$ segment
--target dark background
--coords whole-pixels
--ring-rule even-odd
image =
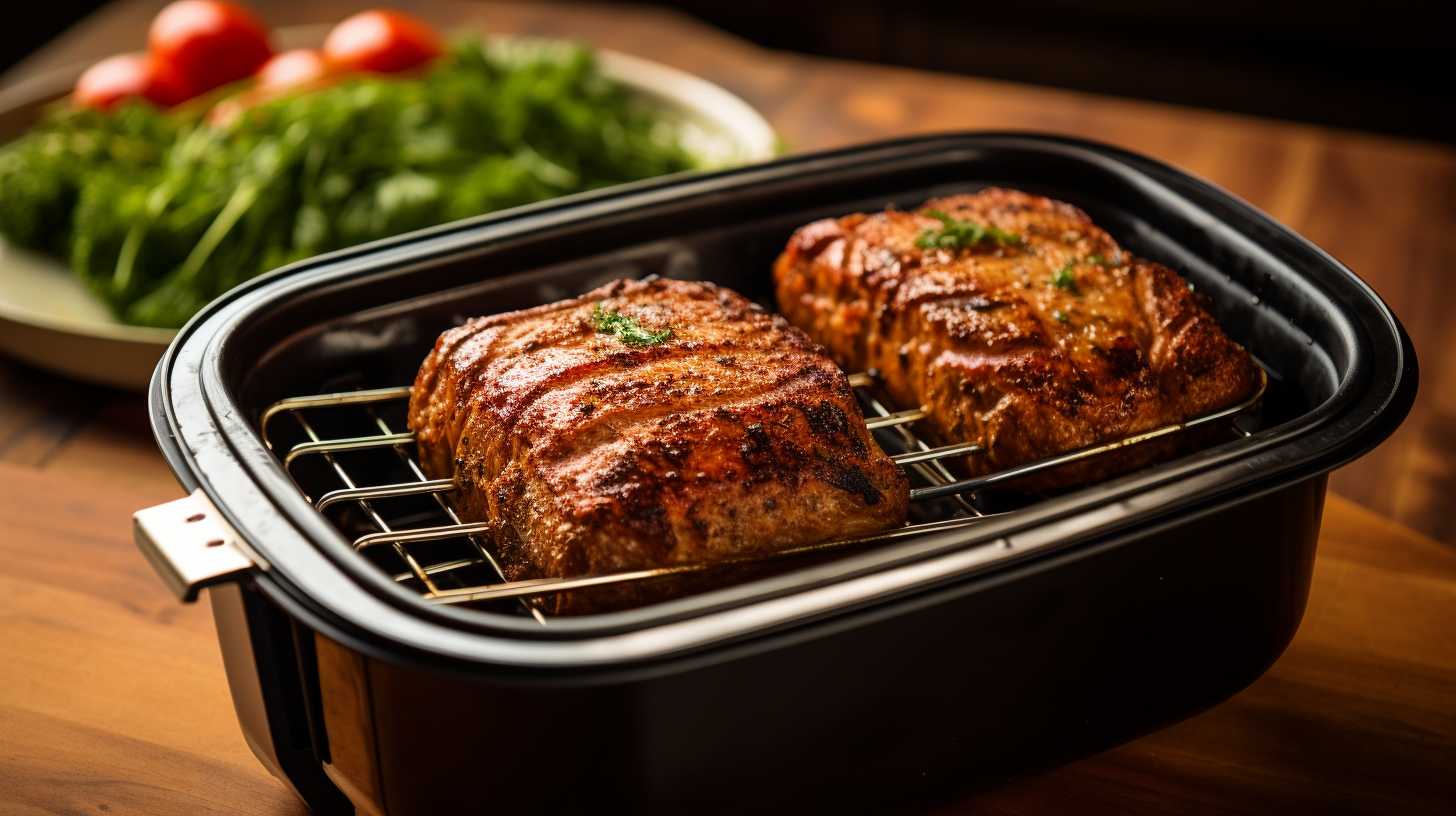
[[[1456,143],[1453,43],[1456,39],[1448,3],[1417,0],[1299,0],[1277,3],[1237,0],[1197,3],[1144,0],[1025,0],[1007,5],[935,0],[688,0],[666,4],[767,47],[1107,93]],[[15,62],[102,3],[95,0],[43,0],[13,9],[0,33],[0,70]],[[360,6],[388,5],[388,0],[360,0]]]

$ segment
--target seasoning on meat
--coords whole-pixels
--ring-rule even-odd
[[[456,506],[465,519],[489,522],[508,579],[588,575],[729,558],[871,533],[904,523],[908,500],[907,479],[870,437],[845,374],[799,330],[733,292],[707,283],[655,280],[614,282],[578,298],[527,310],[475,319],[443,333],[417,375],[408,412],[424,468],[431,477],[457,479]]]
[[[780,310],[849,369],[878,369],[884,385],[901,407],[926,405],[934,435],[942,441],[980,441],[987,452],[964,460],[972,473],[987,473],[1192,418],[1244,400],[1256,385],[1256,368],[1247,352],[1222,332],[1198,295],[1171,269],[1127,254],[1081,210],[1067,204],[1013,190],[989,189],[927,202],[919,212],[890,211],[817,221],[796,231],[773,271]],[[1040,488],[1103,478],[1172,452],[1169,445],[1143,446],[1062,469],[1031,483]]]

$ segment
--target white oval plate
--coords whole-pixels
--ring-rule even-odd
[[[0,238],[0,352],[81,380],[133,390],[145,390],[154,367],[175,334],[174,330],[132,326],[120,322],[56,259],[19,249]],[[768,122],[743,100],[707,80],[661,64],[617,52],[597,51],[602,73],[628,86],[678,120],[690,148],[709,166],[722,166],[763,161],[776,155],[777,137]],[[22,110],[38,111],[42,103],[61,97],[72,85],[80,69],[46,74],[0,92],[0,114],[16,115]],[[277,31],[278,42],[285,44],[318,42],[323,29],[313,26]],[[505,50],[551,47],[549,41],[492,36],[490,47]]]

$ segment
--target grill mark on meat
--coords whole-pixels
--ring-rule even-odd
[[[1110,347],[1104,350],[1098,349],[1107,358],[1110,370],[1113,376],[1121,378],[1137,378],[1145,368],[1142,351],[1130,337],[1123,335],[1116,338]]]
[[[419,449],[426,466],[431,466],[430,458],[439,459],[448,455],[453,458],[458,445],[449,426],[442,427],[449,406],[459,406],[463,401],[456,386],[457,378],[448,378],[438,399],[427,405],[425,415],[417,419],[414,426],[417,437],[421,442]],[[483,320],[475,320],[449,331],[442,335],[427,364],[421,370],[412,392],[433,392],[447,366],[446,362],[459,350],[466,347],[484,333],[498,330]],[[433,463],[434,467],[443,469],[443,463]]]
[[[642,369],[650,362],[661,362],[676,365],[690,360],[714,355],[737,346],[734,341],[700,344],[684,356],[682,347],[658,346],[643,352],[613,353],[609,362],[589,361],[572,369],[542,380],[516,403],[514,409],[500,415],[500,420],[504,427],[513,428],[546,397],[558,395],[587,380],[609,397],[593,404],[592,420],[576,423],[583,433],[603,424],[611,424],[619,428],[646,423],[664,415],[682,411],[686,404],[713,407],[751,400],[785,387],[804,376],[803,371],[786,373],[777,380],[766,383],[753,383],[753,388],[730,391],[719,388],[718,393],[703,395],[666,393],[664,399],[651,406],[640,406],[630,399],[613,401],[611,397],[622,398],[626,392],[650,390],[655,384],[643,378],[653,373]],[[634,378],[624,383],[611,380],[613,374]],[[766,352],[756,355],[759,362],[771,356]],[[556,437],[558,443],[569,442],[569,437]]]
[[[696,401],[692,410],[684,410],[686,401],[643,408],[619,407],[618,413],[604,417],[599,413],[600,420],[582,424],[573,429],[568,429],[548,447],[539,452],[541,457],[560,462],[590,456],[596,449],[613,439],[631,437],[641,430],[649,437],[656,429],[643,428],[667,417],[679,417],[679,422],[687,422],[695,415],[712,414],[719,419],[733,421],[736,415],[729,409],[768,401],[775,397],[782,399],[790,395],[783,393],[801,385],[808,375],[804,368],[787,373],[778,380],[747,391],[742,391],[719,398]],[[622,416],[629,411],[634,412],[629,416]]]
[[[578,304],[568,301],[534,308],[521,313],[523,319],[518,322],[504,321],[500,315],[478,318],[470,322],[479,324],[480,330],[473,333],[456,346],[442,351],[441,359],[453,359],[457,351],[482,331],[495,329],[483,353],[470,358],[468,366],[457,379],[462,382],[473,385],[478,383],[483,372],[498,360],[497,350],[510,347],[521,337],[536,327],[532,320],[544,318],[556,313],[576,308]],[[460,393],[472,392],[473,388],[468,387]]]
[[[810,428],[817,437],[828,440],[844,439],[852,445],[856,454],[863,455],[866,451],[861,438],[857,435],[850,432],[849,420],[839,407],[826,401],[822,401],[815,404],[798,406],[808,422]]]
[[[882,501],[882,496],[862,470],[854,466],[838,466],[833,463],[826,462],[818,471],[818,478],[844,491],[858,495],[866,505],[873,506]]]

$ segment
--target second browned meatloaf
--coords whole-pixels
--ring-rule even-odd
[[[806,335],[735,293],[706,283],[654,280],[639,282],[617,281],[569,301],[472,320],[443,334],[418,372],[408,413],[426,473],[458,481],[453,500],[464,518],[489,522],[508,579],[579,576],[722,559],[869,533],[904,523],[909,496],[905,477],[870,438],[846,377]],[[617,317],[631,321],[637,335],[612,333]]]
[[[780,310],[850,369],[878,369],[889,392],[903,407],[924,405],[939,441],[980,441],[988,452],[965,460],[971,473],[986,473],[1189,419],[1244,400],[1256,386],[1257,372],[1247,351],[1224,334],[1188,283],[1168,267],[1130,255],[1075,206],[1012,190],[991,189],[927,202],[921,210],[858,214],[812,223],[796,231],[774,268]],[[1144,463],[1156,449],[1144,448],[1041,478],[1038,488],[1095,479]]]

